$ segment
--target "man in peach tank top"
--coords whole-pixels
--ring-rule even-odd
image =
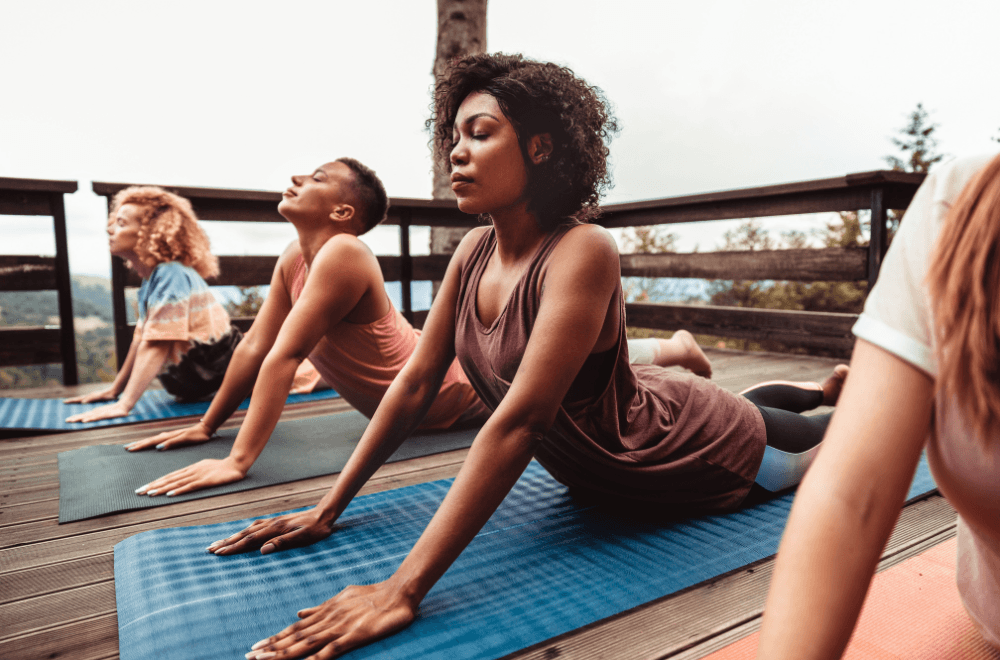
[[[151,495],[176,495],[242,480],[266,444],[277,423],[299,364],[308,357],[324,380],[360,411],[370,418],[394,378],[415,348],[418,334],[391,303],[385,291],[382,273],[374,253],[358,238],[384,219],[389,204],[383,185],[374,172],[354,159],[342,158],[317,168],[312,174],[294,176],[277,209],[296,228],[298,237],[278,259],[267,297],[250,330],[236,350],[221,387],[205,416],[191,427],[141,440],[128,446],[130,452],[151,447],[166,449],[207,441],[252,390],[251,405],[228,458],[217,460],[204,460],[160,478],[136,492]],[[420,428],[428,431],[481,423],[488,415],[456,361],[449,370]]]

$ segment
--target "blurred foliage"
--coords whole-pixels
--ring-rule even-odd
[[[257,286],[251,287],[239,287],[242,298],[238,301],[228,301],[225,306],[230,317],[253,317],[257,315],[264,301],[264,297],[261,293],[261,287]]]

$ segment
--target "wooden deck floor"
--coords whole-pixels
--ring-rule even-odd
[[[268,514],[315,503],[337,478],[333,475],[249,491],[58,525],[58,452],[96,444],[125,443],[164,430],[190,424],[190,419],[0,441],[0,659],[69,658],[91,660],[119,657],[113,573],[113,544],[137,533],[157,528],[206,524]],[[546,659],[605,658],[697,658],[757,629],[771,571],[771,559],[754,565],[525,650],[510,657]],[[830,373],[835,360],[782,355],[711,351],[716,383],[736,392],[756,382],[775,379],[822,380]],[[885,552],[884,567],[954,536],[955,513],[941,497],[934,496],[907,507]],[[462,450],[383,466],[361,492],[368,493],[455,476],[468,450]],[[292,419],[348,410],[347,403],[336,400],[289,407],[281,418]],[[48,389],[38,395],[63,396],[68,390]],[[236,426],[243,417],[240,413],[225,426]]]

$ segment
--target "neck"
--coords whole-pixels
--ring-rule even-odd
[[[501,264],[514,263],[523,258],[533,256],[537,247],[547,233],[540,228],[535,214],[526,210],[526,203],[521,203],[517,207],[491,213],[497,240],[497,255],[500,260]]]
[[[328,223],[318,227],[314,226],[304,226],[294,225],[298,235],[299,245],[307,268],[311,267],[313,261],[316,255],[326,242],[336,235],[349,232],[339,231],[335,225]]]
[[[155,266],[148,266],[141,261],[135,252],[129,252],[131,253],[119,254],[114,255],[126,260],[131,268],[138,274],[141,279],[145,279],[149,277],[154,269]]]

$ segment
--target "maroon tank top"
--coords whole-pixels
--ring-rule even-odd
[[[662,505],[665,512],[682,513],[721,511],[737,508],[749,492],[761,462],[766,441],[763,419],[753,403],[702,378],[650,365],[629,365],[625,327],[624,303],[620,283],[614,295],[622,310],[618,344],[607,353],[590,356],[596,368],[584,369],[578,377],[600,382],[574,382],[549,432],[536,449],[535,458],[558,480],[573,490],[610,501]],[[488,328],[478,318],[476,301],[479,282],[496,245],[494,230],[486,231],[463,267],[456,313],[456,352],[466,375],[484,403],[495,411],[516,375],[540,307],[539,291],[545,264],[562,237],[576,225],[557,227],[543,241],[497,320]],[[573,392],[590,394],[579,400],[572,400]]]

